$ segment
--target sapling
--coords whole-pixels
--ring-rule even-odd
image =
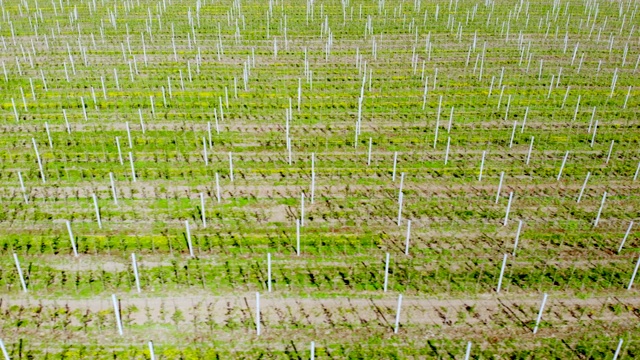
[[[639,173],[640,173],[640,162],[639,162],[635,172],[634,174],[633,181],[636,181]]]
[[[371,162],[372,144],[372,139],[370,136],[369,141],[368,151],[367,162],[367,166],[370,166]]]

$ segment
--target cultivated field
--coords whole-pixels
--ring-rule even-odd
[[[640,25],[637,1],[571,1],[233,0],[0,0],[0,316],[0,347],[5,359],[420,358],[640,358],[640,297],[634,279],[640,263],[640,152]]]

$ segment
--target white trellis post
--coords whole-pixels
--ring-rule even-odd
[[[272,290],[272,284],[271,273],[272,275],[271,266],[271,255],[269,252],[267,255],[267,263],[268,281],[268,292],[271,292]]]
[[[519,220],[519,222],[515,240],[514,244],[514,248],[512,256],[514,256],[515,257],[519,240],[520,235],[523,223],[522,220]]]
[[[637,261],[628,286],[626,290],[630,290],[633,284],[635,278],[637,274],[638,270],[640,266],[640,256],[639,256]]]
[[[109,173],[111,186],[113,199],[115,205],[118,205],[117,198],[117,194],[115,184],[114,177],[112,172]]]
[[[232,154],[233,153],[229,152],[229,161],[230,175],[230,179],[232,183],[234,180],[233,163]]]
[[[467,344],[465,354],[464,360],[469,360],[471,352],[472,342],[469,341]]]
[[[296,219],[296,253],[298,257],[300,254],[300,220],[298,219]]]
[[[23,197],[25,201],[26,205],[27,204],[29,203],[28,198],[27,192],[24,183],[23,178],[21,172],[18,171],[17,173],[22,193],[23,193]]]
[[[403,193],[401,192],[399,192],[399,196],[398,203],[399,203],[398,210],[397,225],[399,226],[401,225],[402,215],[403,197]]]
[[[394,334],[396,334],[398,333],[400,318],[401,309],[402,299],[402,294],[399,294],[398,299],[396,315],[395,319]]]
[[[618,344],[612,360],[617,360],[618,357],[621,351],[622,346],[623,342],[623,338],[619,339],[619,343]]]
[[[569,155],[569,151],[566,151],[565,155],[562,162],[559,172],[557,176],[557,181],[560,181],[561,176],[566,162]]]
[[[394,152],[393,167],[392,177],[392,181],[395,181],[396,177],[397,161],[398,152]]]
[[[217,202],[220,203],[221,199],[220,187],[219,182],[219,176],[217,172],[215,174],[216,190],[216,194]]]
[[[5,360],[10,360],[10,358],[7,350],[2,339],[0,339],[0,348],[3,354]]]
[[[384,287],[383,285],[384,292],[387,292],[388,284],[389,265],[390,260],[390,256],[388,252],[386,254],[385,266],[384,277]]]
[[[315,342],[312,341],[310,345],[310,360],[314,360],[315,358]]]
[[[480,171],[479,175],[478,180],[480,183],[482,181],[483,169],[485,161],[486,151],[483,151],[482,156],[482,158],[480,167]]]
[[[607,192],[605,191],[602,198],[601,202],[596,218],[594,222],[594,229],[598,225],[600,218],[605,202],[607,194]]]
[[[201,210],[201,214],[203,225],[203,227],[207,227],[206,219],[205,204],[204,193],[201,192],[200,194]]]
[[[408,256],[409,254],[409,245],[411,229],[411,220],[408,220],[407,223],[407,227],[405,243],[405,255]]]
[[[97,200],[97,197],[95,193],[93,193],[92,196],[93,201],[96,215],[97,222],[99,226],[99,228],[102,228],[102,226],[100,212]]]
[[[42,182],[45,183],[46,183],[45,174],[44,172],[42,163],[35,139],[33,138],[32,137],[32,142],[36,156],[39,168],[41,174]]]
[[[315,153],[312,153],[311,160],[311,198],[310,200],[311,204],[314,204],[315,190]]]
[[[496,194],[495,204],[497,204],[499,200],[500,195],[503,182],[504,175],[504,171],[502,171],[500,175],[500,178],[498,188]]]
[[[132,182],[136,182],[136,175],[135,170],[133,157],[132,152],[129,152],[130,165],[131,169],[132,178]]]
[[[303,191],[301,194],[301,207],[300,209],[301,213],[300,222],[300,226],[302,227],[304,226],[305,208],[305,196]]]
[[[112,299],[117,326],[119,335],[122,336],[123,334],[123,329],[120,312],[118,300],[115,294],[112,294]]]
[[[529,165],[530,160],[533,146],[534,140],[534,136],[532,136],[531,139],[529,150],[526,159],[526,165]]]
[[[627,230],[622,240],[617,252],[619,254],[621,251],[630,233],[634,223],[635,222],[631,221]]]
[[[135,253],[132,253],[131,256],[132,260],[132,264],[135,278],[137,292],[140,293],[141,291],[140,281],[139,276],[138,267],[136,258]]]
[[[513,197],[513,192],[510,192],[509,198],[506,210],[503,226],[506,226],[507,224],[511,206]]]
[[[260,336],[261,331],[260,320],[260,296],[259,292],[256,292],[256,332],[257,336]]]
[[[16,253],[13,253],[13,256],[17,270],[20,280],[22,288],[25,293],[27,292],[27,288],[25,280],[23,274],[18,257]]]
[[[497,286],[496,293],[500,293],[504,272],[506,265],[508,254],[504,254],[503,260],[500,272],[498,284]]]
[[[590,176],[590,172],[588,172],[582,187],[581,188],[579,195],[577,199],[577,203],[579,203],[582,197],[588,181]]]
[[[185,220],[185,225],[187,242],[189,250],[190,255],[193,259],[194,256],[194,254],[191,238],[190,228],[188,220]]]
[[[75,257],[78,257],[78,253],[76,243],[75,238],[72,231],[71,226],[69,221],[67,219],[66,224],[66,225],[70,239],[72,246],[73,252]]]
[[[150,358],[151,360],[155,360],[155,355],[153,342],[151,341],[149,341],[148,344],[150,354]]]
[[[543,313],[544,309],[547,299],[547,293],[544,293],[541,305],[539,311],[536,321],[535,328],[534,326],[533,334],[536,334],[538,330],[539,326]]]

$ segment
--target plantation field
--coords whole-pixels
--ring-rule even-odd
[[[636,276],[640,263],[639,221],[640,215],[640,40],[637,1],[554,1],[254,0],[0,0],[0,312],[0,348],[5,359],[420,358],[609,358],[640,358],[640,298]]]

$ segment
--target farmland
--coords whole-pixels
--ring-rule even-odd
[[[209,0],[0,0],[0,307],[0,337],[6,359],[403,358],[640,358],[640,297],[638,292],[640,193],[640,102],[638,1],[510,1]]]

